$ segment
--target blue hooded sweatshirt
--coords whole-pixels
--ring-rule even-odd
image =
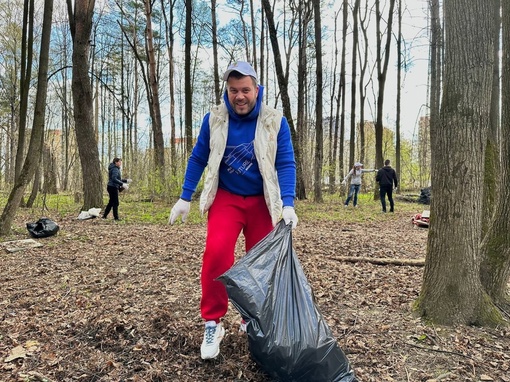
[[[263,182],[254,151],[254,141],[257,119],[261,108],[264,88],[260,85],[256,104],[254,108],[249,114],[242,116],[236,114],[229,103],[227,93],[224,94],[224,101],[229,114],[229,121],[227,143],[222,162],[219,171],[219,187],[233,194],[245,196],[263,195]],[[280,190],[283,206],[294,206],[296,175],[296,169],[289,125],[287,119],[283,116],[277,140],[277,150],[275,166],[279,180]],[[206,166],[209,157],[210,149],[209,145],[210,139],[209,119],[210,113],[207,113],[204,118],[198,138],[187,165],[181,198],[190,201]]]

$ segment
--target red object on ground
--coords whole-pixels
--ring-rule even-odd
[[[415,215],[412,219],[412,223],[417,226],[419,227],[423,227],[427,228],[429,227],[430,219],[430,211],[423,211],[423,213],[419,213]]]

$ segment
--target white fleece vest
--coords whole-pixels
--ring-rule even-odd
[[[263,181],[263,187],[265,200],[272,219],[273,227],[281,217],[282,209],[282,204],[279,185],[275,165],[277,146],[277,139],[283,115],[280,111],[261,104],[261,109],[257,121],[254,143],[254,149]],[[226,107],[223,103],[211,109],[209,120],[210,132],[210,153],[204,183],[204,187],[200,199],[200,210],[202,214],[206,213],[212,204],[217,192],[219,181],[219,169],[226,147],[228,132],[229,115]]]

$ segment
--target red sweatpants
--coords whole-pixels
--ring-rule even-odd
[[[273,229],[271,218],[263,196],[255,196],[245,197],[233,194],[219,188],[215,199],[208,212],[207,234],[201,274],[202,295],[200,307],[202,316],[206,321],[213,320],[217,322],[226,314],[228,307],[228,297],[224,285],[215,279],[231,268],[235,260],[234,253],[237,240],[242,230],[245,240],[245,248],[247,252]]]

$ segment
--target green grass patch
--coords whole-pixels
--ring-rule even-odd
[[[347,208],[344,207],[345,195],[323,193],[323,202],[317,204],[313,199],[311,192],[307,200],[298,200],[295,204],[297,214],[301,221],[333,221],[355,223],[377,222],[392,218],[393,214],[389,213],[384,214],[379,200],[374,200],[374,193],[362,193],[358,195],[358,207],[354,208],[351,202]],[[158,200],[154,201],[140,200],[136,193],[120,194],[119,216],[124,220],[124,224],[167,224],[171,208],[177,199],[169,201]],[[56,219],[79,215],[82,204],[74,201],[74,195],[61,193],[56,195],[42,195],[38,196],[32,208],[19,208],[18,213],[28,217],[32,217],[34,221],[44,216]],[[409,217],[430,207],[425,205],[399,200],[399,196],[395,194],[395,213],[409,213]],[[186,224],[200,224],[205,222],[205,217],[199,212],[199,200],[192,200],[190,213]],[[3,193],[0,197],[0,203],[5,204],[8,196]],[[106,194],[104,200],[104,208],[109,200]]]
[[[353,207],[352,200],[346,208],[344,204],[346,197],[338,194],[323,194],[323,203],[317,203],[312,200],[313,195],[310,195],[310,199],[296,202],[296,211],[300,220],[308,220],[312,221],[316,220],[345,222],[352,223],[361,223],[373,221],[375,222],[392,218],[395,214],[387,213],[383,213],[380,200],[374,200],[374,193],[363,193],[358,195],[358,201],[357,208]],[[397,195],[394,195],[396,213],[409,213],[411,216],[430,207],[406,201],[401,201]],[[387,209],[389,210],[388,202]]]

